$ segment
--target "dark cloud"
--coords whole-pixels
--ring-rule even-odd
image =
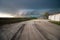
[[[60,8],[60,0],[0,0],[0,10],[4,11],[8,11],[9,13],[9,11],[14,12],[17,10],[22,9],[44,9],[48,8],[46,9],[53,8]]]

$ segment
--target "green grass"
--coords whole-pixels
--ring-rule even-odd
[[[60,25],[60,21],[48,21],[55,24]]]
[[[0,25],[8,24],[13,23],[21,22],[29,20],[35,19],[37,18],[33,17],[31,18],[0,18]]]

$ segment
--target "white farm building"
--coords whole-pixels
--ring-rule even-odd
[[[54,21],[60,21],[60,13],[58,14],[50,15],[48,19]]]

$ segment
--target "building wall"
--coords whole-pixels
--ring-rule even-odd
[[[50,20],[55,21],[60,21],[60,14],[55,14],[57,15],[50,15],[49,18]]]

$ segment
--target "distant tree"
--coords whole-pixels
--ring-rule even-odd
[[[44,18],[48,19],[49,13],[47,12],[45,12],[43,16],[44,16]]]

